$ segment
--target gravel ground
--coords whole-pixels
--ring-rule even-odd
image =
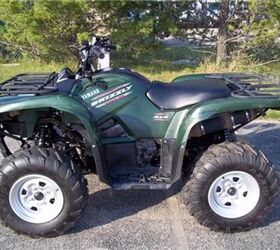
[[[175,196],[168,198],[166,192],[152,191],[112,191],[109,187],[99,183],[97,177],[93,176],[89,178],[90,197],[89,204],[82,218],[73,230],[67,234],[56,238],[46,239],[32,239],[28,237],[17,235],[8,228],[0,226],[0,249],[106,249],[228,249],[280,249],[280,197],[277,201],[273,210],[258,227],[248,232],[232,234],[216,233],[198,224],[186,211],[179,197]],[[239,134],[242,140],[246,140],[262,150],[275,165],[280,169],[280,151],[279,147],[280,123],[256,121],[242,129]]]

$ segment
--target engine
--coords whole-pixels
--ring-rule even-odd
[[[159,152],[160,146],[160,142],[157,141],[153,139],[145,138],[146,139],[141,139],[136,142],[137,160],[137,164],[139,167],[143,167],[149,165],[157,167],[159,166],[160,158]]]

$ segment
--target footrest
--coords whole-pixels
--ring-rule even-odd
[[[171,184],[169,183],[142,183],[132,182],[128,182],[126,183],[114,183],[112,184],[112,188],[118,190],[124,190],[137,189],[141,189],[158,190],[164,190],[169,189]]]

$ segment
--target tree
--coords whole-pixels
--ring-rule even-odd
[[[135,57],[142,52],[153,47],[156,43],[154,32],[154,27],[152,15],[144,12],[148,9],[153,10],[160,4],[141,1],[97,1],[77,0],[73,1],[63,0],[52,1],[52,0],[30,0],[26,1],[2,1],[0,8],[1,18],[5,23],[5,30],[0,39],[0,43],[13,46],[31,54],[35,57],[39,57],[44,60],[52,60],[61,61],[74,56],[75,50],[81,40],[87,39],[96,34],[100,35],[109,34],[114,38],[119,45],[120,50],[126,52]],[[133,11],[137,16],[132,22],[128,17],[128,11]]]
[[[0,7],[1,18],[5,23],[6,31],[1,39],[1,43],[7,43],[20,48],[30,53],[35,56],[39,56],[44,59],[49,60],[56,57],[59,60],[68,55],[70,46],[76,41],[76,37],[79,32],[87,29],[86,23],[83,16],[87,3],[83,1],[77,1],[73,2],[67,1],[56,1],[54,5],[54,2],[50,1],[3,1]]]
[[[185,31],[186,36],[194,38],[197,37],[200,43],[214,44],[216,48],[216,60],[218,64],[226,62],[229,55],[230,47],[232,52],[234,46],[241,42],[246,35],[245,28],[250,26],[252,21],[249,11],[248,1],[244,0],[223,0],[217,1],[195,0],[186,2],[186,8],[188,9],[188,13],[186,20],[182,20],[180,25],[181,29]]]
[[[94,33],[96,29],[103,27],[107,17],[110,13],[110,9],[105,13],[101,12],[98,7],[100,3],[83,0],[70,1],[66,0],[59,0],[55,1],[47,0],[30,0],[28,1],[2,1],[0,7],[1,18],[5,23],[5,31],[0,39],[1,43],[17,47],[31,54],[44,60],[52,60],[61,61],[71,57],[75,54],[74,48],[81,40],[89,37],[89,35]]]
[[[123,56],[138,59],[140,54],[159,48],[158,38],[170,35],[175,35],[183,36],[188,39],[197,39],[201,45],[206,42],[216,47],[216,60],[218,64],[225,63],[230,56],[237,51],[243,50],[247,52],[256,47],[274,46],[279,38],[279,0],[265,0],[261,1],[249,0],[197,0],[171,1],[130,1],[120,0],[116,1],[62,0],[53,1],[49,0],[1,1],[0,9],[1,19],[5,25],[0,25],[0,43],[18,48],[24,52],[47,61],[53,60],[60,61],[73,57],[76,52],[75,48],[81,40],[89,38],[93,35],[99,34],[104,35],[110,35],[117,44],[119,49]]]
[[[174,3],[171,1],[157,2],[159,1],[108,1],[107,3],[99,2],[98,8],[105,12],[109,9],[112,10],[110,17],[106,22],[110,30],[110,36],[118,45],[118,50],[123,58],[127,58],[139,60],[141,55],[147,54],[147,52],[154,52],[162,47],[157,38],[160,36],[174,33],[177,28],[173,18],[176,9]]]
[[[244,47],[248,51],[251,53],[253,52],[256,58],[257,59],[263,61],[280,61],[280,0],[274,0],[270,1],[266,0],[259,3],[252,1],[250,6],[251,10],[255,17],[255,21],[251,28],[250,33],[252,35],[250,40],[248,40]]]
[[[222,0],[220,4],[220,10],[218,22],[219,22],[218,25],[217,44],[217,64],[221,64],[224,60],[225,61],[228,55],[227,41],[228,39],[229,34],[228,31],[228,26],[227,22],[229,15],[229,0]]]

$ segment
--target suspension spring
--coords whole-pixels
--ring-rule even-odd
[[[236,136],[234,132],[234,131],[226,129],[224,132],[224,135],[225,141],[233,142],[236,141]]]
[[[47,147],[46,142],[46,140],[48,136],[48,130],[47,132],[48,127],[47,125],[43,125],[39,127],[39,129],[37,137],[37,142],[38,146],[43,147]]]

